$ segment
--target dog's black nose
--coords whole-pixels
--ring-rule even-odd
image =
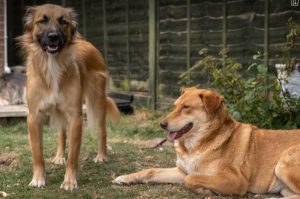
[[[160,124],[161,128],[166,129],[168,127],[168,123],[164,120],[160,122]]]
[[[54,32],[49,32],[51,33],[47,33],[49,34],[47,35],[49,40],[52,42],[54,42],[58,40],[59,38],[59,37],[58,33]]]

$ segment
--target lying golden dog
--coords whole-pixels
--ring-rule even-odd
[[[214,193],[227,195],[232,194],[243,195],[247,192],[258,193],[275,193],[279,192],[284,196],[288,198],[300,198],[300,130],[270,130],[260,129],[250,124],[239,123],[229,115],[223,102],[223,97],[214,91],[193,88],[189,88],[184,90],[182,95],[175,102],[175,110],[168,115],[160,124],[163,128],[169,131],[168,139],[172,141],[175,140],[175,147],[177,155],[176,167],[172,168],[154,168],[127,175],[117,177],[113,182],[120,184],[145,183],[147,182],[156,183],[181,183],[193,191],[210,195]]]
[[[24,57],[26,58],[27,78],[27,101],[29,110],[29,114],[27,119],[28,125],[29,137],[33,159],[33,178],[29,185],[36,187],[40,187],[45,185],[45,173],[43,156],[42,137],[42,126],[43,120],[46,114],[50,114],[52,121],[58,129],[58,147],[57,154],[53,162],[59,164],[63,163],[64,159],[64,152],[66,135],[68,136],[69,146],[68,158],[66,164],[66,172],[61,188],[68,190],[72,190],[77,188],[78,160],[80,150],[82,133],[82,105],[84,100],[86,102],[88,119],[92,126],[98,131],[99,137],[98,153],[95,162],[101,162],[105,160],[106,156],[106,134],[105,119],[107,111],[116,119],[120,116],[116,106],[112,100],[106,96],[106,89],[107,70],[102,57],[97,49],[90,43],[82,39],[77,31],[77,23],[75,19],[76,15],[72,9],[49,4],[28,8],[24,18],[24,26],[25,32],[21,37],[17,38],[24,51]]]

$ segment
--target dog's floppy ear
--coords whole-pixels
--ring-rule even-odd
[[[217,93],[217,92],[210,91],[200,92],[199,96],[201,99],[207,112],[210,114],[214,114],[220,107],[224,101],[224,97]]]
[[[75,12],[73,8],[67,8],[67,10],[69,14],[71,22],[70,24],[71,26],[71,33],[73,34],[77,33],[78,29],[77,31],[78,24],[77,19],[78,14]]]
[[[27,32],[32,31],[34,21],[34,17],[36,10],[36,8],[32,6],[28,6],[27,5],[26,10],[23,20],[24,25],[24,29],[25,33],[27,31],[29,31]]]

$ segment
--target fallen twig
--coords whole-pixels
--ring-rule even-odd
[[[165,138],[162,139],[158,138],[160,140],[153,140],[149,142],[151,143],[147,144],[148,145],[142,148],[143,149],[154,149],[160,146],[166,142],[168,140]]]

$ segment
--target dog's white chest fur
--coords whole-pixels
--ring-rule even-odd
[[[185,172],[188,174],[198,173],[202,173],[208,175],[212,175],[217,171],[211,167],[206,163],[202,165],[201,162],[204,161],[205,158],[203,156],[194,154],[195,155],[186,155],[179,157],[179,156],[177,157],[176,166],[180,168]]]
[[[61,78],[63,71],[63,66],[61,66],[57,60],[55,55],[49,55],[47,56],[47,60],[43,65],[43,70],[45,75],[46,83],[47,83],[49,87],[51,87],[53,91],[58,91]]]
[[[59,64],[60,63],[56,60],[56,56],[50,55],[48,55],[46,60],[45,60],[43,65],[42,65],[46,83],[48,87],[49,87],[51,91],[50,91],[49,95],[45,96],[45,97],[40,106],[40,110],[45,110],[56,106],[63,98],[63,97],[60,91],[60,83],[63,71],[63,66]]]
[[[194,157],[190,157],[190,156],[188,157],[183,157],[179,158],[178,156],[176,163],[176,166],[182,169],[188,174],[195,173],[196,166],[195,163],[200,161],[196,158]]]

